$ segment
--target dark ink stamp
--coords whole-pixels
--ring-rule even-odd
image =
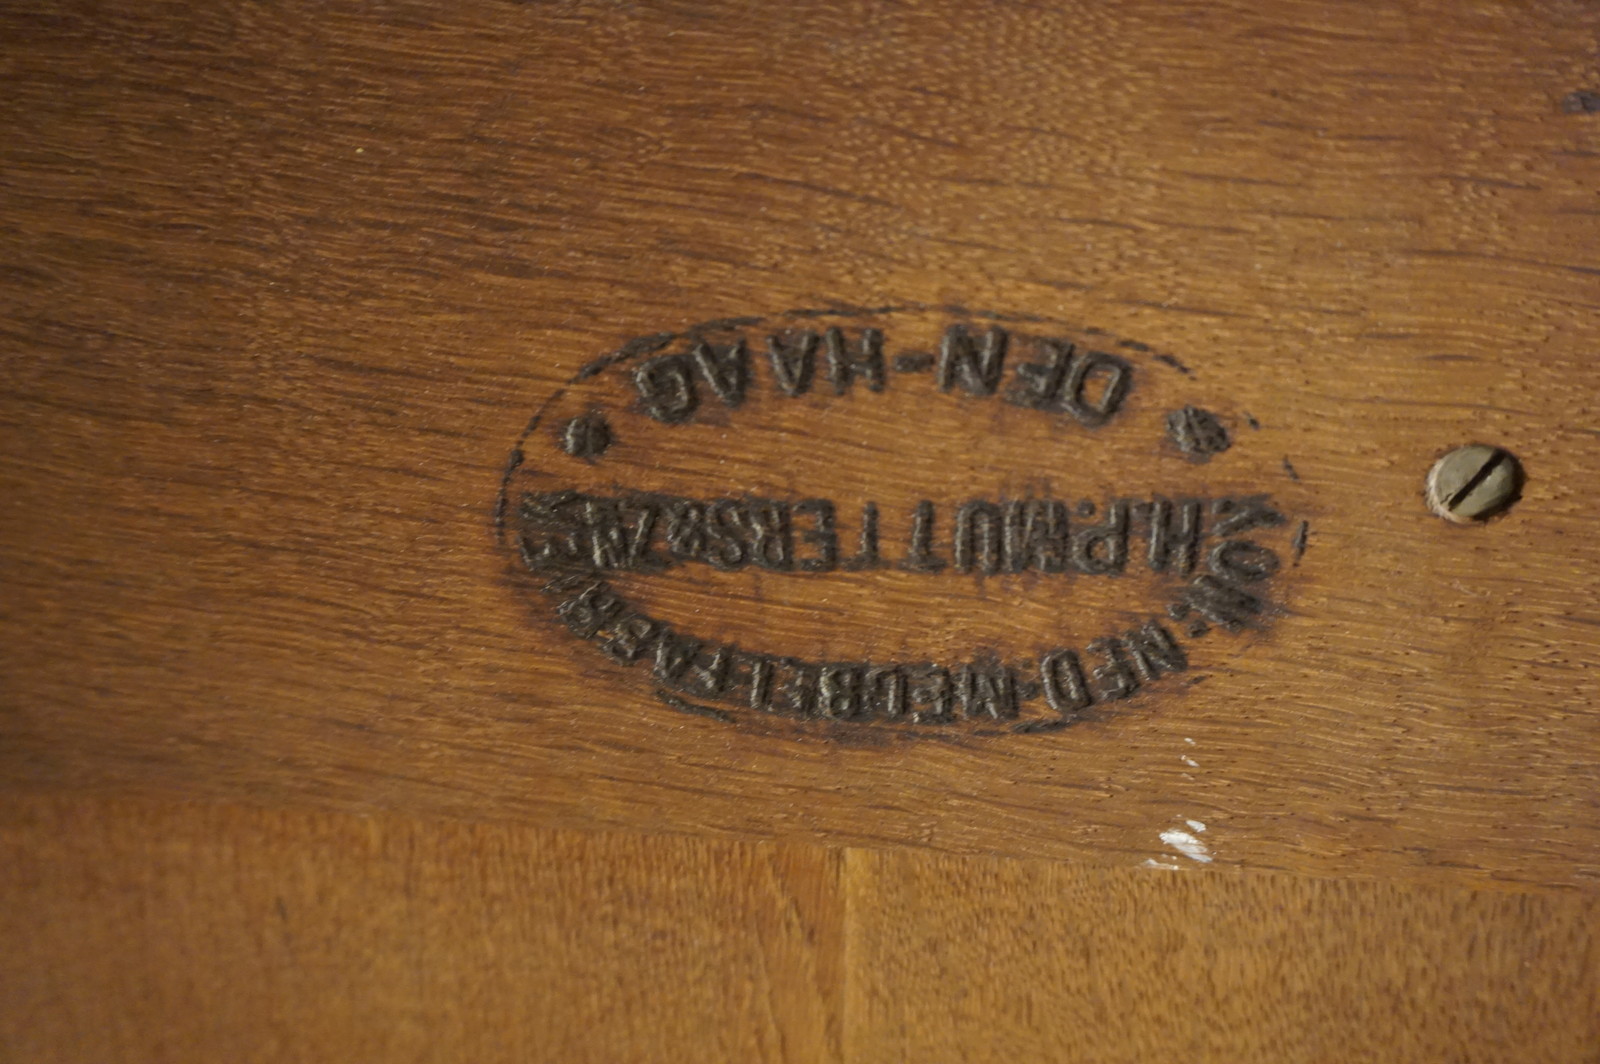
[[[1261,425],[1224,395],[1187,401],[1205,375],[1150,345],[1031,316],[916,306],[830,309],[724,320],[641,337],[590,363],[533,418],[505,468],[494,524],[518,578],[560,630],[625,674],[637,675],[657,707],[721,724],[785,720],[826,729],[874,727],[914,734],[1047,735],[1101,717],[1149,691],[1189,687],[1169,679],[1202,664],[1213,642],[1253,638],[1281,616],[1280,589],[1306,555],[1309,526],[1266,491],[1240,492],[1239,441],[1228,426]],[[704,614],[651,606],[656,582],[711,580],[880,582],[940,589],[980,585],[1062,604],[1073,634],[1019,631],[1013,647],[973,646],[939,660],[899,659],[865,637],[845,655],[784,644],[781,631],[705,632]],[[745,441],[767,421],[781,420],[783,436],[760,453],[802,459],[841,424],[833,410],[893,428],[879,434],[912,452],[925,445],[930,404],[945,418],[1003,426],[1037,419],[1063,440],[1058,451],[1039,451],[1040,476],[1025,486],[955,471],[928,497],[875,491],[844,471],[801,493],[739,471]],[[716,447],[715,459],[687,463],[718,476],[691,489],[689,475],[656,459],[677,436],[692,457]],[[1275,491],[1300,491],[1304,480],[1287,457],[1274,455]],[[877,461],[893,488],[896,456],[884,453]]]

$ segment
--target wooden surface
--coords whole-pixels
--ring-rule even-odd
[[[7,1060],[530,1060],[829,1060],[838,1058],[844,895],[840,854],[819,849],[474,825],[369,819],[218,806],[85,803],[34,799],[11,804],[5,816],[3,937],[0,1051]]]
[[[1196,875],[1001,859],[669,838],[212,805],[26,797],[8,803],[0,830],[0,932],[9,947],[0,953],[0,1055],[15,1061],[350,1061],[742,1061],[1069,1060],[1454,1061],[1591,1061],[1600,1042],[1600,971],[1593,945],[1596,898],[1315,880],[1272,872]]]
[[[1593,70],[1592,8],[1415,9],[1346,23],[1333,8],[1067,8],[974,20],[969,11],[465,5],[445,16],[427,8],[73,9],[10,13],[7,173],[6,775],[20,780],[611,826],[1142,863],[1172,856],[1159,834],[1201,820],[1217,863],[1341,873],[1575,886],[1600,872],[1593,796],[1600,728],[1589,709],[1600,557],[1583,486],[1600,463],[1596,431],[1594,121],[1559,105]],[[1030,412],[949,402],[837,402],[812,465],[800,464],[769,390],[752,397],[725,490],[780,486],[859,500],[906,482],[943,500],[982,497],[1055,470],[1060,492],[1290,490],[1313,531],[1305,563],[1283,579],[1287,616],[1260,639],[1208,642],[1194,657],[1203,686],[1139,696],[1097,722],[1035,741],[847,741],[848,728],[795,736],[683,718],[533,610],[488,526],[501,469],[527,418],[581,367],[630,338],[719,317],[857,302],[963,304],[1083,323],[1175,355],[1193,377],[1146,362],[1141,431],[1037,453]],[[889,596],[882,580],[832,581],[863,594],[822,613],[805,577],[719,586],[709,615],[804,658],[824,655],[818,624],[849,645],[933,616],[930,652],[965,653],[977,628],[1005,654],[1026,652],[1046,591],[950,573]],[[1423,473],[1442,449],[1475,438],[1511,447],[1529,470],[1525,499],[1499,523],[1463,531],[1432,518],[1418,500]],[[1190,395],[1263,428],[1206,467],[1158,451],[1160,410]],[[883,458],[865,484],[837,476],[839,447],[865,439]],[[800,62],[805,89],[773,73]]]
[[[1596,8],[1579,2],[1350,8],[1314,2],[1009,5],[470,3],[8,4],[0,15],[0,755],[7,805],[5,1034],[19,1059],[349,1058],[369,1038],[394,1059],[481,1057],[494,1024],[571,1059],[1025,1058],[1071,1042],[1076,1059],[1145,1059],[1158,1048],[1218,1059],[1506,1059],[1583,1059],[1594,1051],[1594,957],[1584,930],[1600,865],[1596,472],[1600,114]],[[1271,494],[1286,514],[1269,624],[1192,642],[1186,670],[1049,734],[920,731],[898,723],[691,716],[663,702],[644,671],[611,663],[555,619],[493,517],[508,457],[534,414],[614,413],[620,441],[608,459],[562,473],[551,421],[527,437],[524,465],[586,489],[879,500],[901,520],[918,499]],[[1123,414],[1098,430],[898,376],[884,392],[781,399],[758,367],[747,403],[670,428],[628,407],[625,373],[578,374],[633,339],[735,317],[857,306],[920,308],[881,323],[893,344],[930,345],[953,323],[1115,345],[1137,374]],[[809,660],[1017,660],[1122,630],[1160,609],[1166,589],[1150,574],[1058,584],[1037,574],[717,573],[702,566],[629,582],[626,590],[708,637]],[[1509,447],[1528,474],[1518,505],[1482,528],[1448,526],[1420,498],[1430,463],[1471,440]],[[1191,402],[1216,412],[1235,446],[1200,464],[1163,439],[1164,416]],[[284,928],[317,959],[297,969]]]

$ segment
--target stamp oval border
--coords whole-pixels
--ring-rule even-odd
[[[830,736],[867,731],[880,735],[951,738],[957,735],[1043,734],[1097,718],[1096,707],[1127,696],[1168,673],[1187,670],[1186,656],[1163,622],[1185,622],[1189,636],[1204,634],[1212,624],[1234,631],[1283,611],[1247,586],[1279,570],[1278,554],[1256,543],[1228,538],[1215,547],[1183,596],[1167,605],[1168,618],[1154,617],[1143,628],[1089,643],[1104,659],[1093,667],[1094,686],[1075,649],[1062,648],[1039,655],[1037,679],[1019,678],[1006,662],[941,665],[807,662],[744,652],[749,703],[740,714],[708,705],[692,691],[671,690],[656,668],[656,699],[668,708],[729,723],[773,718],[831,724]],[[1101,337],[1188,377],[1193,372],[1174,356],[1096,328],[1079,326],[1045,315],[980,311],[959,305],[908,303],[869,307],[843,305],[707,320],[679,330],[640,336],[587,363],[541,403],[518,438],[502,474],[493,512],[494,536],[501,549],[510,549],[507,518],[514,479],[526,463],[529,441],[572,388],[603,373],[660,353],[675,343],[733,330],[795,325],[825,319],[875,318],[904,314],[943,314],[955,319],[1004,326],[1053,326],[1079,336]],[[875,672],[880,680],[887,670],[930,669],[943,673],[942,712],[915,714],[906,709],[907,681],[901,677],[899,712],[872,711],[864,691]],[[1187,405],[1167,416],[1168,437],[1193,458],[1206,460],[1206,434],[1223,431],[1212,414]],[[1264,496],[1211,500],[1212,506],[1244,503],[1244,513],[1219,510],[1211,516],[1227,534],[1289,523]],[[756,692],[772,680],[761,681],[763,657],[773,669],[792,667],[810,693],[783,707]],[[830,669],[838,689],[838,670],[853,671],[856,711],[824,712],[813,709],[827,685]],[[585,590],[556,608],[571,630],[585,640],[598,639],[607,621],[574,623]],[[670,625],[645,617],[621,601],[618,616],[642,617],[658,646],[673,635]],[[1055,716],[1018,719],[1018,700],[1042,697]],[[1309,524],[1301,519],[1289,545],[1296,566],[1305,550]],[[619,657],[614,646],[606,652],[625,669],[641,660],[642,648]],[[523,544],[520,565],[513,549],[513,569],[526,577],[534,568]],[[1228,560],[1224,550],[1254,552],[1254,564]],[[914,727],[905,724],[949,725],[960,720],[972,725],[962,729]],[[565,594],[577,588],[546,585],[540,590]],[[867,721],[890,726],[838,728]],[[1291,479],[1299,481],[1286,457],[1283,464]],[[1260,427],[1252,415],[1244,415],[1252,428]],[[1101,684],[1109,673],[1110,695]],[[737,646],[722,649],[739,656]]]

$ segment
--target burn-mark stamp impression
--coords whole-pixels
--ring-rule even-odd
[[[1140,692],[1178,691],[1203,646],[1261,635],[1283,614],[1282,589],[1307,548],[1309,525],[1281,495],[1300,483],[1285,455],[1249,455],[1261,424],[1226,395],[1206,396],[1203,370],[1137,342],[1032,316],[913,306],[827,309],[718,321],[635,339],[585,367],[534,416],[511,455],[495,509],[495,527],[519,585],[547,624],[612,668],[633,675],[652,706],[734,723],[756,717],[826,722],[827,726],[1038,734],[1089,721]]]

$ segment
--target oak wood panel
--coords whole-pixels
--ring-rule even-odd
[[[343,816],[208,804],[161,804],[16,797],[0,813],[0,1056],[9,1061],[524,1061],[837,1060],[843,986],[841,854],[818,848]]]
[[[923,854],[851,852],[849,876],[852,942],[851,1046],[856,1059],[1147,1061],[1160,1058],[1299,1062],[1361,1060],[1592,1061],[1600,1050],[1600,966],[1593,935],[1597,901],[1589,894],[1539,895],[1317,879],[1258,873],[1194,875]]]
[[[1217,864],[1455,882],[1589,885],[1600,868],[1594,789],[1600,744],[1591,691],[1600,554],[1585,486],[1600,466],[1596,414],[1595,118],[1561,103],[1595,78],[1592,5],[1407,4],[1370,12],[1317,3],[1004,6],[510,4],[9,5],[4,15],[4,377],[0,770],[7,782],[521,819],[552,827],[603,826],[1087,859],[1123,864],[1186,862],[1161,836],[1198,819]],[[501,469],[528,415],[585,364],[631,337],[723,316],[859,302],[968,305],[1086,323],[1178,355],[1200,389],[1263,426],[1238,452],[1265,469],[1291,455],[1313,536],[1271,631],[1194,655],[1200,686],[1141,694],[1112,713],[1046,738],[919,741],[829,725],[745,729],[676,714],[530,609],[488,524]],[[1523,502],[1487,528],[1449,528],[1417,498],[1424,470],[1441,449],[1472,438],[1510,446],[1529,470]],[[993,483],[898,448],[913,417],[933,439],[965,440],[986,427],[964,408],[898,408],[873,432],[903,469],[959,498]],[[729,605],[728,620],[773,640],[805,637],[820,616],[772,587]],[[1163,460],[1143,437],[1085,450],[1089,480],[1109,486],[1122,466]],[[983,624],[1026,589],[979,592],[930,583],[926,605],[969,600]],[[1163,466],[1180,486],[1254,482],[1220,461]],[[768,476],[785,454],[783,435],[754,433],[742,456]],[[904,610],[840,619],[862,632],[906,626]]]
[[[1531,894],[1304,878],[1287,874],[1062,866],[1043,862],[611,834],[228,805],[13,795],[0,809],[0,1053],[15,1061],[680,1060],[709,1061],[1095,1060],[1300,1061],[1590,1061],[1600,1043],[1600,966],[1594,954],[1595,897],[1581,892]]]

